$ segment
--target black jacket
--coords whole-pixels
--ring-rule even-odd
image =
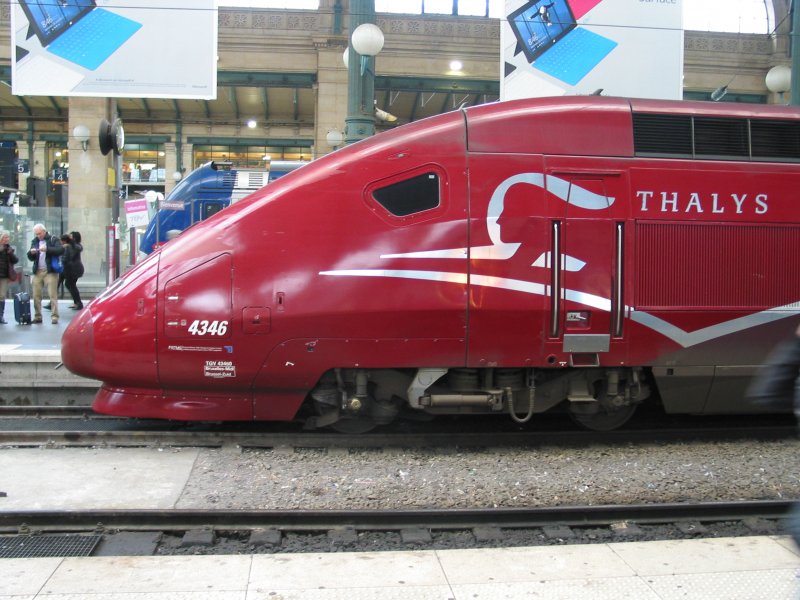
[[[9,271],[19,260],[11,246],[7,244],[0,248],[0,278],[8,278]]]
[[[46,265],[48,273],[56,272],[53,268],[51,262],[51,257],[56,256],[62,256],[64,253],[64,249],[60,241],[56,236],[51,236],[48,232],[44,239],[47,243],[46,252]],[[38,253],[33,253],[33,249],[38,249],[40,240],[35,235],[31,242],[30,249],[27,254],[28,259],[33,262],[32,271],[33,275],[37,272],[38,264]]]
[[[65,251],[63,261],[65,279],[74,279],[76,280],[83,276],[84,272],[84,267],[81,260],[81,253],[83,249],[80,243],[73,242],[64,246]]]

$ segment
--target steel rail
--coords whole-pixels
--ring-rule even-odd
[[[766,441],[797,438],[797,429],[793,426],[758,427],[727,429],[711,428],[664,430],[620,430],[609,432],[598,432],[575,430],[496,432],[422,432],[416,433],[392,432],[359,434],[352,436],[334,432],[206,431],[120,430],[86,431],[72,425],[62,430],[0,430],[0,447],[41,446],[79,447],[96,446],[131,447],[155,447],[166,446],[211,448],[237,446],[243,448],[281,448],[285,447],[374,449],[387,448],[454,447],[464,448],[556,445],[565,446],[598,443],[616,445],[628,443],[755,440]]]
[[[112,416],[94,412],[90,404],[50,405],[18,405],[0,404],[0,420],[33,418],[46,419],[120,420],[132,422],[141,421],[149,421],[167,423],[202,424],[202,422],[192,422],[172,421],[144,418]],[[783,414],[745,415],[725,415],[696,417],[677,415],[639,416],[629,423],[627,427],[635,426],[636,420],[640,419],[644,422],[652,422],[654,418],[661,422],[686,421],[693,419],[711,422],[717,419],[737,419],[749,427],[753,420],[773,422],[790,425],[797,423],[790,412]],[[560,418],[565,419],[565,415],[544,414],[538,415],[540,422],[545,422]],[[496,416],[486,417],[486,422],[503,423]],[[401,418],[397,423],[403,422],[413,424],[417,422],[424,423],[428,421],[405,420]],[[439,422],[443,424],[447,423],[447,417],[442,417]],[[278,426],[287,424],[282,422],[270,422]],[[251,423],[270,423],[268,422],[255,421]],[[702,423],[699,427],[710,427]]]
[[[100,531],[115,530],[144,531],[184,531],[194,529],[211,529],[223,531],[268,528],[298,532],[323,531],[350,528],[363,531],[389,531],[417,528],[440,530],[468,529],[490,526],[502,528],[530,528],[552,526],[584,527],[591,526],[607,526],[622,522],[642,525],[682,522],[704,522],[739,521],[751,518],[776,519],[784,517],[791,508],[792,501],[741,501],[729,502],[546,507],[530,508],[367,510],[331,510],[325,511],[303,510],[130,510],[0,511],[0,532],[7,533]]]
[[[4,405],[0,407],[0,418],[4,419],[9,418],[28,418],[32,417],[41,418],[87,418],[96,419],[111,418],[92,411],[91,405],[55,405],[51,406],[43,405]]]

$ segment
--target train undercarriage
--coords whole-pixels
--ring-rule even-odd
[[[506,415],[520,424],[538,415],[564,402],[571,417],[584,428],[600,431],[612,430],[624,424],[634,413],[638,405],[650,396],[651,388],[643,368],[601,368],[558,370],[522,368],[420,368],[416,369],[333,369],[324,375],[309,396],[315,413],[305,421],[308,429],[324,427],[347,433],[362,433],[391,422],[403,412],[411,411],[420,415]]]

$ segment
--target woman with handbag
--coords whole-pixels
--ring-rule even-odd
[[[8,231],[2,230],[0,233],[0,324],[6,324],[7,322],[4,318],[5,301],[8,289],[9,283],[16,282],[18,276],[14,266],[18,262],[18,258],[15,253],[14,249],[10,245],[10,235]]]

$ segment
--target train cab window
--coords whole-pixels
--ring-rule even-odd
[[[426,172],[410,178],[394,182],[388,185],[372,190],[373,199],[393,215],[399,217],[409,216],[436,208],[440,205],[440,176],[434,172]]]
[[[204,220],[208,218],[221,211],[224,207],[223,203],[214,202],[212,203],[204,203],[202,210],[201,220]]]

